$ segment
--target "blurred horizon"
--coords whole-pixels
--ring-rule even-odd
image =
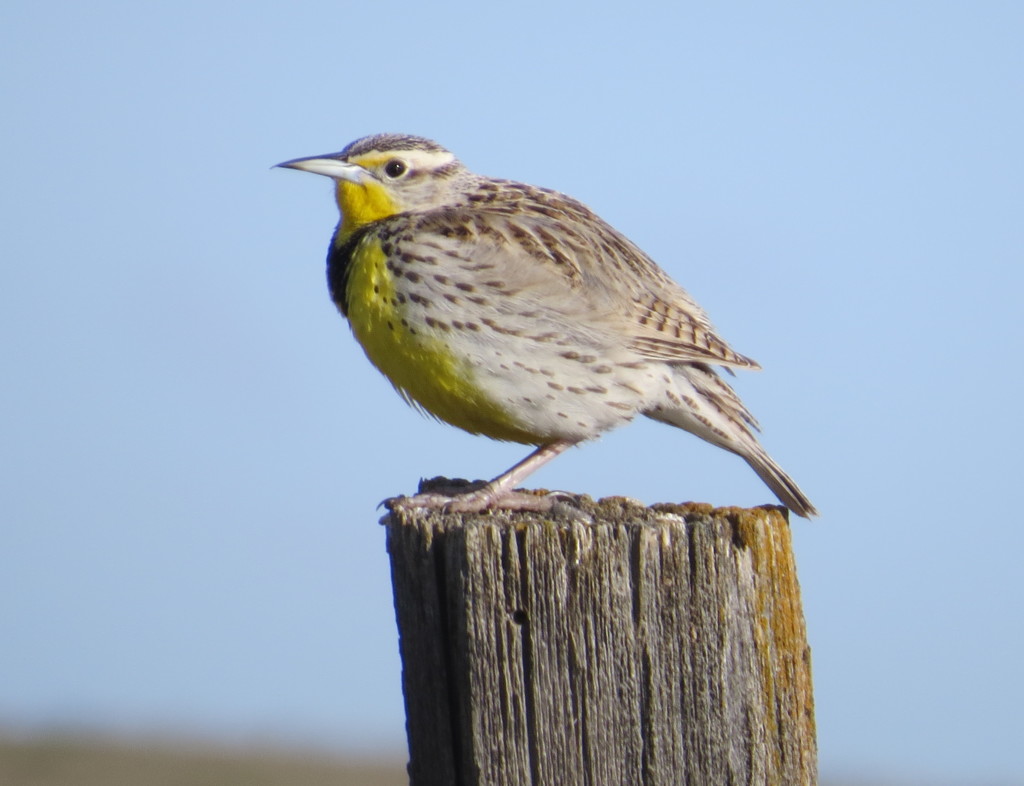
[[[145,786],[150,783],[173,783],[177,786],[258,782],[264,786],[276,784],[338,784],[366,786],[403,786],[408,783],[404,757],[384,757],[351,752],[343,754],[281,746],[244,746],[216,744],[206,740],[187,741],[175,740],[91,737],[79,738],[62,736],[9,740],[0,733],[0,780],[11,786],[61,786],[72,782],[77,786],[110,786],[123,783],[132,786]],[[822,786],[910,786],[912,782],[827,776],[820,780]],[[932,786],[954,786],[946,782],[931,782]]]

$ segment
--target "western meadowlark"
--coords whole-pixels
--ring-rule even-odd
[[[757,421],[712,367],[759,369],[758,363],[733,351],[715,332],[703,309],[648,256],[579,201],[553,190],[473,174],[450,152],[429,139],[385,133],[356,140],[339,153],[287,161],[280,166],[332,177],[341,218],[329,246],[327,275],[331,295],[367,355],[409,404],[472,434],[537,446],[531,455],[489,483],[462,495],[424,493],[392,501],[407,507],[441,507],[453,511],[529,506],[539,498],[513,494],[513,488],[533,471],[568,448],[630,421],[639,413],[683,429],[743,457],[786,506],[803,517],[817,514],[811,502],[756,441]]]

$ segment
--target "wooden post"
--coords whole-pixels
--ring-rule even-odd
[[[816,784],[816,753],[810,661],[785,510],[777,508],[716,509],[700,504],[643,506],[617,497],[599,501],[572,497],[549,513],[449,514],[395,511],[385,517],[400,640],[410,756],[410,786],[573,786],[753,784]]]

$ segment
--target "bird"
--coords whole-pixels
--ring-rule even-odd
[[[388,500],[389,506],[467,512],[540,506],[539,497],[514,491],[525,477],[561,453],[642,415],[684,430],[743,458],[786,507],[803,518],[818,515],[809,499],[757,441],[758,423],[717,369],[760,369],[755,361],[734,351],[716,332],[703,308],[640,248],[578,200],[552,189],[474,174],[449,150],[428,138],[384,132],[360,138],[337,153],[294,159],[276,165],[332,178],[340,217],[328,247],[327,274],[329,293],[370,361],[414,408],[472,434],[535,447],[533,453],[493,480],[463,489],[434,490]]]

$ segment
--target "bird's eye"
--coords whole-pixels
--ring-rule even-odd
[[[385,164],[384,168],[384,172],[389,178],[396,179],[402,176],[408,171],[408,167],[406,163],[400,159],[392,159]]]

